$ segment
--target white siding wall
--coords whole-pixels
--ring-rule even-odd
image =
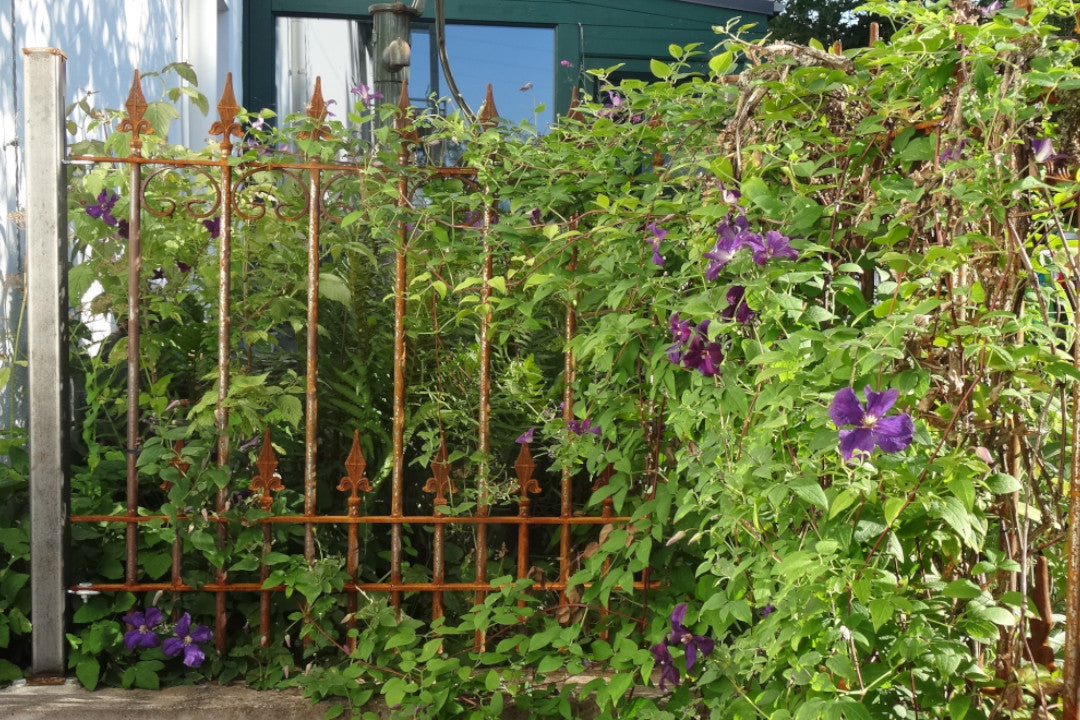
[[[152,72],[180,59],[193,63],[212,109],[221,93],[226,71],[233,70],[237,98],[242,95],[239,87],[241,20],[240,0],[0,0],[0,181],[0,369],[9,364],[25,334],[19,332],[22,298],[20,290],[24,264],[24,238],[18,218],[24,195],[21,147],[25,115],[22,93],[22,47],[57,47],[67,55],[67,94],[69,103],[92,91],[91,105],[102,108],[121,107],[129,90],[134,69]],[[17,371],[13,386],[0,389],[0,429],[24,422],[26,408],[22,406],[24,374]],[[206,119],[196,110],[186,108],[180,125],[171,131],[172,140],[201,146],[212,118]]]

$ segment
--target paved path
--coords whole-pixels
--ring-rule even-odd
[[[0,691],[0,720],[164,720],[323,720],[326,712],[334,703],[325,702],[314,705],[297,691],[256,691],[245,687],[208,685],[168,688],[158,691],[104,688],[91,693],[70,680],[67,684],[55,686],[30,686],[21,682]]]

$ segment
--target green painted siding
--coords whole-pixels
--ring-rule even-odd
[[[555,28],[555,109],[562,114],[569,105],[572,85],[568,74],[557,64],[564,59],[571,61],[575,68],[603,68],[625,62],[624,72],[639,74],[648,73],[648,61],[652,58],[667,59],[669,45],[698,42],[706,52],[717,43],[718,37],[712,30],[713,26],[726,24],[738,16],[740,24],[757,23],[758,34],[765,34],[767,14],[719,8],[673,0],[446,0],[447,21],[479,24],[548,26]],[[319,17],[364,17],[370,3],[360,0],[245,0],[244,77],[244,103],[248,108],[276,107],[273,69],[276,46],[274,33],[276,15],[293,15]],[[429,2],[421,23],[433,20],[433,2]],[[751,1],[750,6],[769,6]]]

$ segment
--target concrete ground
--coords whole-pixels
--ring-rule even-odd
[[[246,687],[209,685],[165,688],[159,691],[114,689],[110,688],[89,692],[72,680],[62,685],[34,686],[21,682],[0,691],[0,720],[252,720],[259,717],[265,720],[323,720],[326,712],[334,703],[325,702],[314,705],[297,691],[256,691]]]

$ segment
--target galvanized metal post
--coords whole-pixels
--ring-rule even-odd
[[[374,87],[388,103],[398,98],[401,92],[402,83],[408,80],[411,35],[410,26],[412,19],[420,16],[421,11],[400,2],[372,4],[369,8],[373,23],[372,55],[374,66]],[[384,124],[377,115],[373,121],[376,129]]]
[[[31,558],[30,571],[32,639],[32,674],[43,681],[65,674],[66,551],[67,541],[69,464],[66,447],[69,431],[67,359],[67,225],[66,186],[63,162],[65,154],[65,108],[66,56],[55,48],[23,49],[26,95],[25,132],[26,148],[28,369],[29,375],[29,469]]]

